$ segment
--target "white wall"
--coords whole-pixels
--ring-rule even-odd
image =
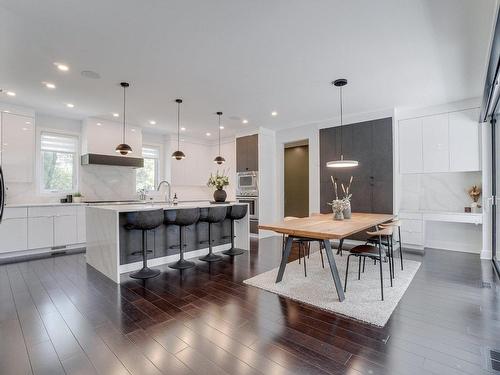
[[[277,190],[276,167],[276,135],[274,131],[266,128],[259,128],[258,137],[258,154],[259,176],[259,223],[271,223],[276,221],[279,201],[277,199]],[[274,233],[266,231],[259,231],[259,236],[264,237],[274,235]]]

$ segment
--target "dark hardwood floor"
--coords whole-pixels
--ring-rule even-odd
[[[0,266],[0,374],[138,374],[433,374],[487,374],[483,352],[486,347],[500,348],[500,309],[496,277],[489,262],[480,260],[475,255],[428,249],[425,256],[406,254],[424,263],[386,326],[380,329],[313,308],[243,284],[242,280],[278,266],[281,239],[276,237],[252,243],[252,252],[213,265],[197,262],[197,268],[180,273],[163,266],[160,277],[144,282],[123,277],[123,284],[118,286],[87,265],[83,254]]]

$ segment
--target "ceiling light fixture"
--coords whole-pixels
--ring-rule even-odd
[[[181,127],[180,130],[182,131],[186,131],[186,128],[185,127]]]
[[[342,137],[343,115],[343,88],[347,83],[347,79],[338,79],[332,82],[333,85],[340,88],[340,147],[340,160],[336,160],[327,162],[326,165],[327,167],[336,168],[344,168],[355,167],[359,165],[358,161],[354,160],[344,160],[342,145]]]
[[[16,95],[16,93],[11,91],[7,91],[6,93],[8,96],[15,97]]]
[[[242,122],[243,124],[247,124],[248,122],[248,120],[247,119],[243,119]]]
[[[47,82],[42,82],[42,83],[46,88],[51,89],[55,89],[56,87],[57,86],[53,83]]]
[[[207,131],[206,136],[211,136],[211,134],[212,133],[208,132]]]
[[[54,64],[57,68],[58,70],[66,72],[67,71],[69,71],[69,67],[67,65],[56,62]]]
[[[119,118],[119,114],[117,113],[113,113],[112,116],[117,118],[118,116]]]
[[[123,155],[127,155],[130,153],[132,153],[132,149],[129,145],[125,143],[126,127],[126,88],[130,87],[129,86],[129,83],[125,82],[121,82],[120,84],[123,89],[123,133],[122,144],[120,144],[116,147],[115,151],[120,154]]]
[[[278,115],[277,111],[272,111],[271,114],[271,116],[276,117]]]
[[[186,156],[180,149],[180,108],[182,101],[183,103],[182,99],[176,99],[175,101],[177,104],[177,131],[178,145],[177,150],[173,153],[172,153],[171,157],[176,160],[181,160],[185,158]]]
[[[151,125],[156,125],[156,121],[154,120],[150,120],[149,123]]]
[[[225,129],[223,128],[225,127],[221,126],[221,117],[223,113],[219,111],[215,113],[218,115],[218,125],[219,123],[218,131],[218,146],[219,150],[218,155],[214,160],[215,163],[219,165],[222,165],[225,161],[225,160],[221,155],[221,129]]]
[[[71,103],[67,103],[66,106],[69,108],[74,108],[75,106],[75,105]]]

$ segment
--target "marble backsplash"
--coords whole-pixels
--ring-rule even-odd
[[[124,200],[137,199],[136,186],[136,173],[135,169],[131,168],[111,166],[93,165],[89,165],[80,167],[80,190],[83,195],[85,200]]]
[[[405,174],[401,176],[401,193],[400,208],[403,210],[419,210],[464,212],[464,207],[470,206],[472,200],[469,196],[467,191],[474,185],[481,186],[481,172],[458,172],[454,173]]]

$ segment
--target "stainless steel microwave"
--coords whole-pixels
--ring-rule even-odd
[[[258,171],[250,171],[248,172],[237,172],[237,195],[242,195],[246,192],[255,192],[255,195],[258,195]]]

